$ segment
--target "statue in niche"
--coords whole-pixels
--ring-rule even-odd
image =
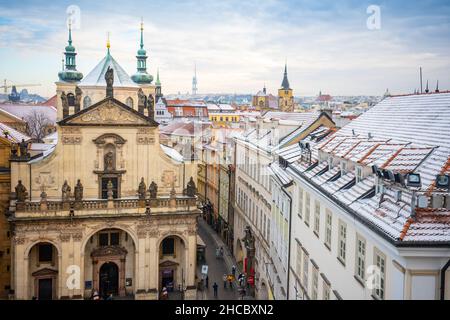
[[[144,93],[142,89],[140,88],[138,92],[138,113],[139,111],[142,115],[144,112],[144,110],[146,106],[147,102],[147,98]]]
[[[149,187],[150,198],[152,199],[156,199],[158,190],[158,188],[157,184],[153,181],[152,181]]]
[[[75,201],[81,201],[83,197],[83,185],[81,183],[80,179],[78,179],[74,190],[75,196]]]
[[[144,179],[142,176],[141,181],[138,188],[139,199],[145,199],[146,195],[146,185],[144,181]]]
[[[114,70],[109,66],[105,74],[105,80],[107,85],[106,92],[106,96],[112,98],[113,96],[113,92],[114,74]]]
[[[104,157],[104,170],[107,171],[112,171],[115,169],[114,166],[114,153],[111,151],[108,151]]]
[[[62,106],[63,114],[63,118],[67,117],[69,114],[69,107],[68,100],[67,96],[64,91],[62,91],[61,96]]]
[[[197,191],[197,190],[194,180],[193,182],[193,177],[191,177],[187,185],[186,194],[186,195],[190,197],[194,197],[196,195]]]
[[[148,112],[148,116],[150,119],[154,119],[154,99],[152,95],[151,94],[148,96],[147,103]]]
[[[70,197],[71,192],[71,188],[68,184],[67,180],[65,180],[63,185],[62,188],[62,200],[64,201],[68,201]]]
[[[20,202],[24,202],[27,196],[27,191],[24,185],[23,185],[21,180],[19,180],[17,186],[15,187],[16,197],[17,201]]]
[[[76,85],[75,92],[75,97],[74,112],[76,113],[80,111],[81,102],[82,90],[77,86]]]

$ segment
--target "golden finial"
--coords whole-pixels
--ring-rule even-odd
[[[108,49],[109,52],[110,46],[110,34],[108,31],[107,36],[107,45],[106,45]]]
[[[143,24],[144,26],[143,21],[143,17],[141,17],[141,32],[143,29]]]

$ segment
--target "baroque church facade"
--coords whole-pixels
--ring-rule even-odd
[[[184,163],[173,149],[159,145],[159,124],[155,121],[154,110],[155,101],[162,97],[160,83],[152,84],[153,78],[146,70],[146,53],[143,43],[143,29],[141,24],[141,41],[137,56],[137,71],[131,78],[111,55],[109,41],[106,55],[86,77],[76,70],[75,49],[72,45],[72,35],[69,27],[69,42],[65,52],[65,69],[58,74],[57,91],[57,124],[58,142],[50,151],[31,157],[23,143],[11,156],[11,195],[9,218],[13,230],[12,251],[12,286],[16,299],[89,299],[96,290],[101,295],[132,296],[136,299],[158,299],[162,288],[180,290],[185,299],[196,299],[195,282],[198,208],[196,194],[196,167],[190,163]]]

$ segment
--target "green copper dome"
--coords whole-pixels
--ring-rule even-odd
[[[147,73],[146,66],[146,58],[147,60],[146,50],[144,49],[143,34],[143,24],[141,21],[140,49],[138,49],[136,59],[137,57],[137,71],[133,76],[132,74],[131,78],[135,83],[142,84],[150,84],[153,80],[153,76]]]
[[[60,71],[58,74],[59,79],[63,81],[73,82],[75,81],[79,81],[83,78],[83,74],[76,70],[76,55],[75,48],[72,44],[71,26],[69,23],[69,35],[68,44],[65,48],[65,53],[64,51],[65,59],[65,65],[64,70]]]

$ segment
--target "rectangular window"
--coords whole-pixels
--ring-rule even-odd
[[[319,277],[318,269],[314,266],[313,265],[312,272],[312,281],[311,296],[312,300],[317,300],[318,298],[318,275]]]
[[[107,233],[100,233],[99,236],[99,246],[108,246],[109,244],[109,234]]]
[[[301,188],[299,188],[299,193],[298,210],[298,214],[301,219],[303,216],[303,189]]]
[[[39,256],[39,262],[52,262],[53,260],[53,246],[50,244],[41,244],[38,246]]]
[[[117,232],[115,232],[110,234],[110,245],[119,245],[119,233]]]
[[[305,251],[303,254],[303,272],[302,283],[305,289],[306,288],[307,290],[308,286],[308,282],[309,264],[309,258]]]
[[[315,206],[314,223],[314,233],[315,233],[317,237],[319,237],[320,225],[320,202],[317,200],[315,200]]]
[[[375,275],[375,285],[373,291],[373,295],[379,299],[384,299],[385,297],[385,285],[386,259],[385,255],[375,248],[374,253],[374,261],[377,267],[377,269]]]
[[[338,258],[345,266],[346,250],[346,225],[344,222],[340,221],[339,222],[339,232],[338,251]]]
[[[171,237],[167,237],[169,238],[165,238],[162,243],[162,254],[165,255],[173,255],[175,252],[175,239]]]
[[[310,197],[309,193],[306,192],[305,201],[305,219],[304,221],[307,226],[309,226],[310,220]]]
[[[301,246],[297,241],[297,247],[296,254],[297,252],[296,261],[296,269],[297,275],[301,276],[301,263],[302,251]]]
[[[360,167],[356,167],[356,183],[360,182],[362,179],[362,168]]]
[[[331,250],[331,246],[332,228],[332,215],[330,210],[326,209],[326,218],[325,237],[325,244],[327,247],[327,248]]]
[[[365,275],[365,263],[366,245],[366,241],[359,235],[357,235],[356,239],[356,264],[355,268],[356,276],[359,280],[364,281]]]

